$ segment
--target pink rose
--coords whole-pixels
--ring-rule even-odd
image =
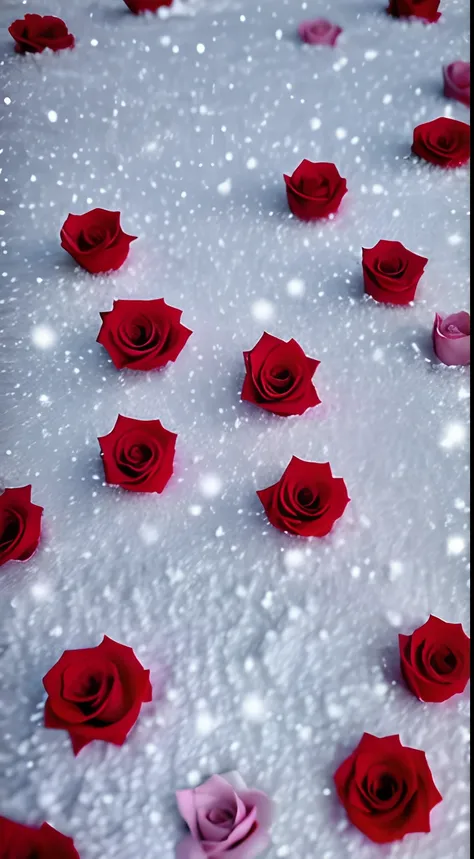
[[[452,98],[462,103],[470,108],[470,62],[456,61],[447,66],[443,67],[444,89],[444,95],[448,98]]]
[[[342,28],[324,19],[317,19],[313,21],[304,21],[299,25],[298,32],[300,37],[303,42],[313,45],[321,45],[334,46],[339,36],[342,32]]]
[[[269,846],[270,840],[268,831],[271,823],[272,804],[266,794],[257,790],[249,790],[240,775],[234,771],[220,776],[214,775],[197,788],[177,791],[176,796],[179,809],[191,832],[177,847],[176,859],[235,859],[253,859]]]
[[[433,339],[434,351],[441,362],[449,366],[464,366],[470,364],[470,314],[464,310],[444,317],[436,313],[433,330]]]

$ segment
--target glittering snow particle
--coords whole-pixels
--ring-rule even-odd
[[[47,115],[48,116],[48,120],[52,123],[56,123],[58,118],[58,115],[56,111],[52,110],[50,110]]]
[[[204,474],[200,480],[200,489],[205,498],[213,498],[219,495],[222,485],[221,479],[216,474]]]
[[[56,343],[57,336],[54,330],[49,326],[45,324],[41,324],[34,327],[31,332],[33,344],[39,348],[44,349],[50,348]]]
[[[447,543],[447,549],[448,555],[452,555],[456,556],[462,554],[465,548],[465,541],[463,537],[458,535],[453,535],[448,538]]]
[[[228,178],[218,185],[217,188],[218,193],[222,195],[222,196],[226,196],[230,194],[232,187],[232,183],[230,178]]]
[[[158,541],[159,537],[159,532],[154,526],[144,522],[141,525],[139,529],[139,534],[145,545],[152,545]]]
[[[242,703],[242,714],[246,720],[256,723],[261,723],[265,720],[266,714],[265,704],[261,697],[256,693],[251,693],[246,695]]]
[[[293,278],[288,282],[287,287],[287,291],[289,295],[294,297],[298,297],[303,295],[305,290],[305,284],[303,279],[297,278]]]
[[[459,423],[450,423],[445,428],[440,442],[440,446],[446,449],[452,449],[463,445],[467,437],[467,428],[463,425]]]
[[[214,730],[216,726],[216,722],[213,716],[206,710],[202,710],[204,711],[199,712],[196,718],[196,730],[199,735],[203,736],[207,736],[211,734]]]
[[[258,299],[252,306],[252,314],[255,319],[260,322],[267,322],[273,317],[274,313],[274,308],[271,302],[265,299]]]
[[[300,568],[304,566],[305,561],[305,557],[304,552],[300,549],[287,549],[284,554],[284,563],[286,568],[290,570]]]

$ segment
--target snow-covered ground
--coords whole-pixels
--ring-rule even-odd
[[[214,772],[238,768],[249,784],[267,791],[279,803],[268,859],[465,859],[468,855],[468,693],[442,705],[422,705],[399,682],[397,637],[435,614],[468,627],[468,442],[469,371],[433,362],[429,335],[435,311],[461,310],[468,301],[468,171],[443,172],[408,157],[414,125],[443,114],[466,120],[469,111],[442,96],[441,65],[468,56],[468,0],[444,0],[439,25],[405,24],[384,15],[385,0],[189,0],[167,18],[134,19],[120,0],[2,0],[0,12],[2,138],[0,211],[1,258],[2,418],[0,481],[5,487],[33,483],[33,501],[45,507],[41,548],[26,565],[9,564],[0,571],[0,813],[25,821],[45,820],[74,837],[82,859],[171,859],[182,830],[173,792]],[[42,728],[43,676],[66,648],[95,645],[104,633],[134,647],[162,696],[147,706],[124,748],[92,744],[74,760],[67,735]],[[380,849],[350,827],[333,791],[332,773],[366,730],[381,735],[400,732],[403,743],[425,750],[444,802],[432,812],[432,833]],[[176,363],[161,373],[117,372],[97,342],[101,311],[111,309],[113,298],[162,298],[184,310],[183,323],[195,331]],[[309,542],[283,535],[268,525],[254,491],[277,480],[292,455],[331,463],[335,475],[344,477],[353,501],[329,538]],[[264,329],[284,338],[295,337],[320,363],[316,384],[323,403],[300,418],[280,419],[240,402],[244,350],[252,347]],[[111,430],[118,413],[160,420],[178,434],[176,474],[162,496],[138,496],[104,485],[97,438]],[[138,236],[125,267],[114,276],[95,278],[76,268],[58,243],[64,217],[96,206],[121,210],[124,230]],[[414,307],[393,309],[363,298],[360,256],[381,238],[398,240],[430,259]],[[283,179],[303,159],[335,161],[350,190],[333,223],[306,226],[289,217]],[[78,39],[75,51],[23,58],[15,55],[7,26],[28,11],[58,13]],[[345,29],[336,49],[304,47],[295,36],[299,21],[323,13]]]

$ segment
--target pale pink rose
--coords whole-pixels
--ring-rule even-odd
[[[437,313],[435,317],[433,332],[433,339],[434,351],[441,362],[449,366],[464,366],[470,364],[470,315],[466,310],[443,317]]]
[[[179,810],[190,830],[190,834],[177,846],[176,859],[253,859],[266,849],[270,843],[269,830],[272,814],[272,803],[264,792],[247,789],[246,784],[236,771],[220,775],[214,775],[197,788],[177,791],[176,796]]]
[[[468,107],[470,107],[470,62],[456,61],[447,66],[443,67],[444,89],[444,93],[446,97],[456,99]]]
[[[298,28],[298,32],[301,39],[305,42],[312,45],[321,45],[334,46],[339,36],[342,32],[342,28],[324,19],[319,19],[311,21],[305,21],[300,24]]]

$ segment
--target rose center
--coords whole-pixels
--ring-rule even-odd
[[[439,675],[446,675],[452,673],[455,669],[457,665],[457,659],[455,654],[447,647],[443,647],[433,654],[430,661],[432,667]]]
[[[216,808],[210,811],[208,815],[208,820],[213,824],[218,825],[222,825],[233,821],[234,817],[232,813],[228,810]]]
[[[329,191],[328,180],[319,176],[314,177],[302,177],[298,186],[298,190],[306,196],[314,198],[327,198]]]
[[[140,464],[147,461],[151,457],[152,453],[150,447],[143,443],[141,444],[136,444],[132,445],[128,453],[128,460],[136,464]]]
[[[437,140],[437,144],[440,150],[448,151],[452,148],[453,142],[450,138],[444,135],[441,135]]]
[[[314,496],[313,492],[309,487],[304,487],[298,491],[297,496],[297,500],[300,506],[305,508],[307,507],[314,506],[318,503],[318,498]]]
[[[17,539],[21,531],[21,521],[18,515],[13,511],[7,510],[3,517],[3,521],[0,519],[0,546],[9,546]]]
[[[447,325],[446,329],[447,333],[455,335],[461,334],[461,332],[457,326],[453,323],[451,323]]]
[[[385,802],[390,800],[397,791],[397,784],[393,777],[388,774],[387,775],[381,776],[378,783],[375,788],[375,795],[380,801]]]
[[[403,262],[400,258],[396,257],[392,257],[392,258],[380,260],[378,263],[378,268],[381,273],[388,275],[395,275],[400,273],[404,270]]]
[[[310,31],[317,36],[324,36],[330,31],[331,27],[329,23],[325,22],[317,22],[310,27]]]
[[[81,250],[86,251],[98,246],[105,241],[107,234],[105,228],[99,225],[94,225],[89,228],[81,232],[78,239],[78,246]]]

